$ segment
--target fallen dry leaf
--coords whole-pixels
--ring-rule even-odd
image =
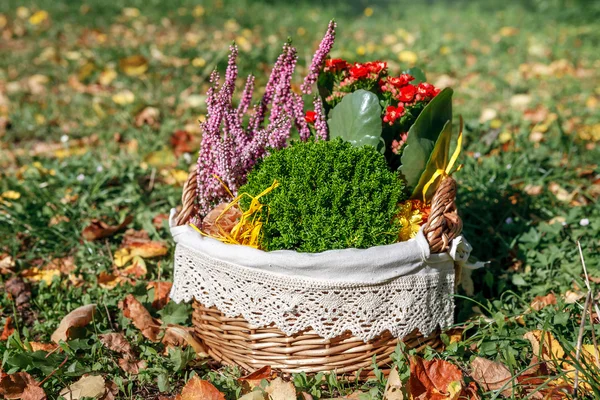
[[[540,330],[534,330],[525,334],[524,338],[530,341],[533,350],[533,354],[539,357],[544,361],[546,361],[550,369],[556,370],[557,363],[561,363],[564,358],[565,354],[564,350],[558,341],[554,337],[551,332],[544,332]]]
[[[72,328],[83,327],[90,323],[93,319],[94,314],[96,307],[95,303],[79,307],[71,312],[62,319],[58,327],[52,335],[51,340],[58,344],[60,340],[67,341],[70,336],[70,332]]]
[[[292,382],[287,382],[283,381],[279,376],[274,380],[273,380],[265,390],[266,393],[270,395],[270,400],[283,400],[296,399],[297,396],[295,388]]]
[[[170,291],[172,286],[172,282],[158,282],[154,281],[147,284],[147,289],[154,288],[154,298],[152,303],[152,307],[156,310],[160,310],[168,303]]]
[[[166,213],[160,213],[155,216],[152,221],[153,226],[158,230],[163,229],[164,227],[164,221],[168,221],[170,216]]]
[[[168,250],[166,244],[159,242],[149,241],[151,242],[137,243],[133,243],[125,247],[118,249],[114,254],[115,265],[119,267],[123,267],[136,256],[139,256],[143,258],[151,258],[166,255]]]
[[[0,275],[7,274],[12,272],[12,268],[16,265],[12,257],[6,253],[2,253],[1,255],[0,253]]]
[[[169,349],[173,347],[185,347],[189,345],[194,349],[197,358],[207,358],[208,356],[206,348],[193,336],[193,329],[175,325],[169,325],[166,329],[162,342],[165,346],[165,350],[167,353]]]
[[[119,305],[122,310],[125,317],[131,319],[134,325],[140,330],[144,337],[154,342],[158,342],[158,338],[160,331],[161,322],[152,317],[148,311],[143,306],[134,296],[129,294]]]
[[[135,375],[139,374],[139,371],[147,368],[147,363],[143,360],[137,360],[126,357],[122,357],[118,361],[119,366],[126,372]]]
[[[91,241],[100,239],[112,236],[117,232],[123,229],[133,221],[133,216],[128,216],[118,225],[109,225],[105,222],[97,219],[92,220],[90,224],[83,230],[82,235],[85,240]]]
[[[134,353],[130,343],[122,333],[116,333],[112,333],[102,334],[98,336],[100,341],[107,349],[126,355],[127,355],[133,358],[134,357]]]
[[[261,391],[253,391],[248,393],[247,393],[240,397],[239,398],[238,400],[268,400],[266,393],[265,393]]]
[[[37,382],[26,372],[20,372],[13,374],[5,374],[0,371],[0,394],[3,399],[11,400],[14,399],[23,399],[27,397],[30,400],[42,400],[47,398],[42,388],[39,387]]]
[[[582,293],[575,292],[570,290],[567,290],[564,295],[565,303],[570,304],[576,303],[578,301],[582,299],[585,295]]]
[[[170,139],[170,143],[173,148],[174,154],[178,157],[185,153],[194,153],[199,143],[198,136],[194,137],[191,133],[185,130],[177,130],[171,135]]]
[[[177,398],[180,400],[225,400],[225,396],[216,388],[209,382],[201,379],[195,376],[188,381]]]
[[[397,368],[393,368],[389,374],[387,383],[384,392],[383,400],[404,400],[403,385],[398,372]]]
[[[78,400],[84,398],[88,398],[97,399],[104,395],[106,391],[105,379],[99,375],[84,375],[76,382],[61,390],[60,395],[64,397],[67,400]]]
[[[48,286],[51,285],[55,277],[60,277],[61,273],[59,269],[43,269],[36,267],[24,270],[19,274],[23,277],[31,281],[37,282],[41,282],[41,281],[45,282]]]
[[[500,363],[492,361],[482,357],[476,357],[471,363],[472,372],[471,373],[472,378],[482,387],[487,391],[497,390],[502,389],[502,395],[508,397],[513,393],[511,379],[512,379],[512,375],[509,369],[504,365]]]
[[[30,342],[29,342],[28,342],[33,352],[39,351],[50,352],[56,350],[58,347],[58,345],[53,343]]]
[[[14,331],[15,330],[12,324],[12,317],[9,315],[6,319],[4,327],[2,332],[0,335],[0,341],[6,341]]]
[[[146,264],[143,258],[139,256],[134,256],[132,259],[132,263],[123,269],[119,271],[122,275],[131,276],[138,278],[144,278],[147,273],[147,269]]]
[[[463,390],[463,377],[460,369],[456,366],[446,361],[440,359],[426,360],[414,356],[410,358],[410,375],[408,383],[408,391],[413,399],[426,400],[457,399]]]
[[[545,296],[536,296],[532,302],[530,306],[534,310],[538,311],[550,305],[556,305],[557,301],[556,297],[554,293],[550,293]]]
[[[119,66],[122,71],[129,76],[139,76],[143,74],[147,71],[148,67],[148,61],[144,56],[140,55],[134,55],[121,59],[119,62]]]
[[[144,108],[141,112],[136,115],[135,120],[135,126],[140,127],[144,125],[148,125],[154,128],[160,128],[160,112],[158,108],[148,106]]]

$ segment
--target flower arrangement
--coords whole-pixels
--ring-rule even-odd
[[[354,63],[338,58],[328,58],[335,39],[336,23],[331,21],[309,67],[299,94],[292,89],[292,81],[298,57],[296,49],[287,41],[273,67],[261,99],[253,104],[255,77],[249,76],[238,102],[234,105],[234,92],[237,75],[237,46],[231,46],[224,82],[220,83],[218,71],[212,72],[207,99],[208,118],[202,124],[203,135],[197,166],[197,213],[191,224],[202,233],[228,243],[242,244],[269,251],[283,249],[310,252],[347,248],[364,248],[408,240],[413,237],[427,220],[430,200],[438,182],[451,171],[459,151],[461,139],[452,158],[448,156],[452,132],[452,89],[440,90],[427,82],[423,72],[416,68],[392,75],[385,61]],[[319,93],[312,98],[312,107],[306,111],[305,101],[316,86]]]

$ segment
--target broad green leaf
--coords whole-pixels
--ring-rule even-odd
[[[423,70],[419,68],[415,67],[414,67],[405,71],[405,73],[412,75],[415,79],[411,82],[410,83],[415,86],[419,84],[419,83],[426,82],[426,76]]]
[[[360,89],[344,97],[340,103],[330,111],[328,123],[330,139],[340,137],[356,146],[370,145],[377,148],[382,141],[381,135],[382,131],[382,123],[381,116],[382,110],[377,97],[374,93]]]
[[[451,121],[447,121],[435,144],[423,173],[422,173],[417,185],[413,191],[411,198],[418,199],[422,199],[424,187],[438,169],[444,170],[448,162],[449,149],[452,135],[452,128]],[[437,183],[431,184],[427,190],[426,197],[427,200],[431,200],[440,181],[441,177],[436,178]]]
[[[408,187],[415,188],[418,183],[420,178],[426,167],[431,153],[438,138],[444,126],[447,122],[452,120],[452,98],[453,90],[450,88],[446,88],[439,93],[423,110],[409,130],[406,147],[403,152],[401,159],[402,164],[400,170],[406,180]]]

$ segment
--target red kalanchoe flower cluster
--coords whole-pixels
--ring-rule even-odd
[[[346,61],[342,59],[327,59],[325,63],[325,66],[324,71],[327,72],[336,73],[341,72],[347,70],[350,66],[350,64]]]
[[[400,102],[407,103],[408,103],[412,102],[414,98],[417,93],[417,87],[416,87],[411,84],[408,84],[400,88],[397,98]]]
[[[314,124],[316,119],[316,112],[311,110],[307,110],[305,116],[305,121],[309,124]]]
[[[404,115],[405,110],[404,105],[400,104],[396,107],[392,105],[391,105],[386,108],[383,120],[385,123],[389,123],[389,125],[393,125],[396,120],[400,118]]]
[[[435,97],[441,90],[431,84],[427,83],[421,83],[417,86],[416,101],[429,101]]]
[[[399,140],[393,140],[392,143],[391,148],[393,153],[396,154],[401,154],[402,150],[406,143],[408,136],[408,132],[403,132],[400,136]]]

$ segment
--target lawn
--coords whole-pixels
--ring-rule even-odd
[[[461,368],[467,383],[474,380],[472,363],[478,356],[499,363],[514,377],[497,386],[477,384],[480,398],[573,398],[574,370],[578,370],[579,397],[600,398],[600,368],[593,357],[600,326],[597,308],[584,312],[588,291],[593,299],[600,290],[600,80],[598,4],[572,1],[472,2],[452,1],[355,3],[340,2],[228,1],[116,1],[88,0],[81,2],[41,0],[0,3],[0,350],[2,374],[29,373],[50,399],[85,375],[86,386],[100,385],[104,398],[173,398],[194,374],[209,381],[229,399],[237,399],[243,391],[242,371],[220,366],[198,355],[182,330],[170,330],[170,340],[159,340],[168,324],[191,326],[190,305],[167,302],[165,289],[173,271],[173,247],[168,228],[168,212],[179,205],[182,186],[198,152],[209,74],[215,67],[224,70],[230,41],[238,43],[240,76],[254,73],[262,86],[284,41],[290,36],[299,53],[299,67],[302,77],[330,18],[335,18],[339,27],[333,56],[359,61],[386,59],[393,71],[419,66],[437,87],[454,87],[454,113],[465,118],[465,147],[460,159],[458,205],[474,256],[490,265],[465,277],[456,300],[456,327],[441,335],[446,345],[442,352],[425,349],[422,358],[445,360]],[[351,398],[382,399],[385,378],[353,384],[344,376],[313,377],[298,374],[292,380],[297,390],[318,399],[355,394]],[[94,318],[70,330],[58,349],[51,343],[62,319],[76,308],[96,303]],[[413,351],[397,350],[399,376],[405,383],[409,374],[407,359]],[[136,323],[142,304],[156,332],[141,332]],[[107,342],[126,338],[133,347],[126,353]],[[577,348],[591,349],[575,360]],[[542,370],[531,375],[531,364]]]

